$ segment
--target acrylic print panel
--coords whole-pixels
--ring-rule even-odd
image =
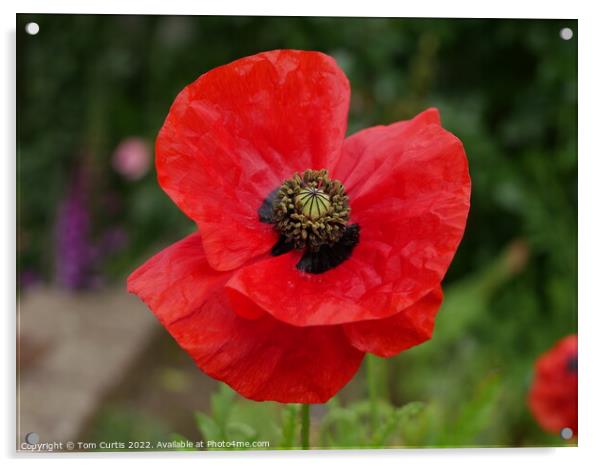
[[[24,452],[190,450],[572,446],[577,444],[576,180],[577,21],[558,20],[60,15],[22,14],[17,15],[18,331],[17,449]]]

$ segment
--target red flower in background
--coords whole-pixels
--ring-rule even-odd
[[[528,403],[534,417],[544,430],[557,434],[564,428],[570,428],[575,436],[578,432],[578,415],[577,411],[578,389],[578,377],[577,373],[578,357],[577,335],[570,335],[557,342],[554,347],[539,357],[535,364],[535,373],[533,383],[528,398]]]
[[[175,203],[198,225],[198,231],[156,255],[130,276],[127,289],[139,296],[203,371],[251,399],[287,402],[318,403],[327,401],[354,376],[366,351],[386,358],[429,339],[442,298],[440,283],[462,238],[469,206],[470,184],[466,157],[461,141],[441,127],[438,112],[431,108],[409,121],[369,128],[345,139],[350,93],[348,80],[332,58],[319,52],[280,50],[247,57],[205,73],[177,96],[156,141],[156,163],[159,183]]]

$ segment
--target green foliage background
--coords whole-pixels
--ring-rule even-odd
[[[524,403],[535,356],[577,328],[577,21],[557,20],[406,19],[19,15],[17,23],[18,181],[19,270],[35,270],[47,282],[53,282],[53,229],[57,208],[74,166],[84,160],[94,177],[88,188],[96,233],[109,224],[123,226],[129,237],[128,248],[104,262],[104,276],[117,283],[147,256],[191,231],[194,227],[157,186],[154,171],[138,182],[126,182],[111,169],[110,153],[123,138],[136,134],[152,142],[176,94],[202,73],[243,56],[270,49],[291,48],[319,50],[334,56],[348,75],[352,88],[349,134],[364,127],[407,119],[429,106],[439,107],[444,125],[465,143],[473,182],[472,205],[465,237],[445,281],[446,298],[433,339],[390,360],[372,359],[377,377],[378,423],[370,425],[365,409],[370,389],[360,373],[346,403],[334,399],[320,418],[320,431],[312,434],[315,444],[325,447],[396,446],[545,445],[562,443],[558,436],[544,434],[532,419]],[[288,447],[286,418],[293,409],[241,401],[237,403],[273,421],[279,434],[266,435]],[[101,203],[107,192],[119,200],[120,209],[108,216]],[[252,416],[228,415],[249,420],[237,433],[259,433]],[[38,36],[26,36],[23,25],[34,19],[42,27]],[[200,432],[226,429],[199,416]],[[567,42],[558,35],[562,27],[571,27],[575,36]]]

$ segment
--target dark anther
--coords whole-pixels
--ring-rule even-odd
[[[359,235],[360,229],[358,224],[353,224],[346,227],[342,237],[335,245],[322,245],[317,252],[307,250],[295,267],[301,271],[312,274],[319,274],[327,271],[341,264],[350,257],[354,247],[356,246],[359,240]]]
[[[294,248],[294,244],[286,241],[286,239],[284,236],[280,236],[278,241],[277,242],[272,248],[271,252],[272,256],[278,256],[287,253],[293,249]]]
[[[273,202],[279,190],[279,186],[267,195],[267,196],[262,203],[258,210],[259,220],[264,223],[273,223]]]

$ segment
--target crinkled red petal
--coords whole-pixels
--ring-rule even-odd
[[[241,265],[251,258],[269,250],[277,238],[271,225],[258,222],[258,209],[268,194],[296,172],[327,167],[338,158],[345,133],[350,91],[347,78],[331,57],[318,52],[277,50],[246,57],[210,71],[185,88],[177,97],[172,106],[156,142],[156,164],[159,182],[172,199],[200,228],[209,265],[218,270],[230,270]]]
[[[331,176],[336,179],[343,180],[347,193],[353,192],[354,188],[361,184],[376,170],[382,167],[392,154],[390,151],[378,151],[379,144],[390,145],[392,138],[394,144],[405,145],[403,131],[411,131],[426,125],[434,125],[441,126],[440,116],[437,108],[429,108],[421,113],[411,120],[397,122],[390,125],[380,125],[364,129],[352,135],[346,139],[343,153],[331,171]],[[395,136],[401,136],[400,141],[395,141]]]
[[[207,262],[199,234],[194,234],[162,251],[134,272],[128,280],[128,290],[140,297],[149,307],[182,348],[188,352],[200,368],[209,375],[228,384],[245,397],[258,401],[269,400],[287,403],[324,403],[339,391],[356,373],[364,354],[350,344],[341,326],[295,327],[279,322],[267,314],[252,320],[243,318],[231,310],[223,285],[229,274],[213,270]]]
[[[301,255],[296,253],[271,258],[248,265],[235,272],[227,286],[246,296],[279,320],[298,326],[337,324],[386,318],[413,304],[441,283],[463,235],[470,203],[470,180],[466,156],[461,141],[440,126],[437,110],[430,109],[410,121],[362,131],[346,139],[341,157],[332,176],[344,182],[350,199],[352,222],[360,225],[360,239],[350,258],[338,266],[321,274],[302,273],[295,266]]]
[[[528,403],[535,419],[547,431],[557,434],[564,428],[570,428],[574,434],[578,435],[578,381],[577,368],[571,368],[571,359],[577,359],[577,335],[571,335],[562,339],[550,350],[542,355],[536,362],[533,383],[528,398]]]
[[[415,303],[392,316],[387,318],[345,324],[344,329],[350,341],[357,349],[374,354],[381,357],[390,357],[430,339],[434,329],[436,315],[441,305],[443,296],[441,288],[437,288]]]

